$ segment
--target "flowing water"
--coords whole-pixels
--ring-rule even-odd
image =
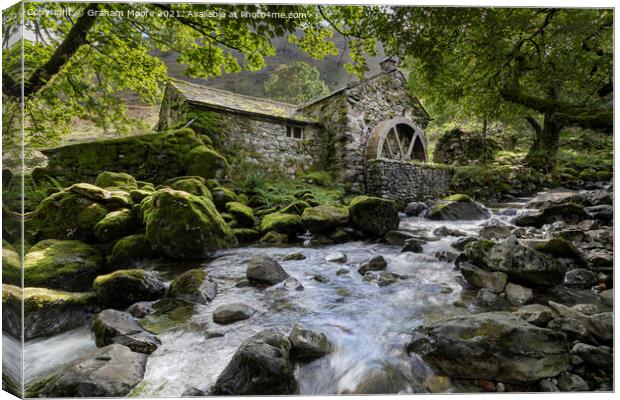
[[[302,394],[348,393],[372,388],[358,386],[381,371],[388,373],[399,392],[450,391],[449,387],[434,387],[432,371],[418,357],[406,355],[405,346],[413,329],[424,321],[472,312],[466,307],[453,305],[465,293],[456,279],[459,275],[452,262],[439,261],[435,254],[439,251],[456,251],[449,246],[457,237],[435,237],[431,232],[442,225],[474,235],[483,221],[434,221],[402,216],[400,230],[411,230],[431,239],[421,254],[399,252],[401,247],[379,243],[357,242],[314,248],[301,246],[281,248],[244,247],[221,252],[208,262],[178,267],[177,274],[188,268],[203,267],[218,283],[218,294],[211,304],[194,306],[188,320],[158,335],[163,344],[149,357],[144,381],[131,393],[137,396],[179,396],[190,387],[204,389],[213,384],[243,340],[265,328],[274,327],[287,331],[297,321],[314,330],[324,332],[334,345],[334,351],[321,359],[296,366],[296,372]],[[94,349],[94,340],[86,327],[50,338],[28,342],[25,347],[26,381],[31,380]],[[280,284],[264,289],[244,285],[246,262],[252,255],[265,253],[279,260],[287,273],[301,282],[305,290],[292,292]],[[388,261],[387,271],[404,276],[395,283],[381,287],[363,280],[357,269],[359,263],[379,253]],[[251,318],[228,325],[217,325],[212,320],[212,312],[218,306],[237,302],[246,303],[259,311]],[[175,266],[150,265],[163,279],[171,280]],[[325,261],[325,255],[340,251],[347,255],[348,261],[342,264]],[[494,209],[494,217],[506,220],[515,215],[504,207]],[[281,261],[283,255],[301,252],[306,258],[302,260]],[[328,279],[323,284],[314,279],[316,274]],[[509,206],[519,207],[522,203]]]

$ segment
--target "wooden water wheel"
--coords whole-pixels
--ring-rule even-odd
[[[415,160],[424,162],[427,161],[427,153],[425,136],[423,130],[412,122],[404,118],[398,118],[382,122],[374,129],[368,141],[366,154],[367,160],[378,159],[391,159],[405,161]]]

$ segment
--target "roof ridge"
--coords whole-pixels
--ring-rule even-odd
[[[293,104],[262,97],[250,96],[251,95],[242,94],[228,90],[221,89],[206,85],[187,81],[182,79],[170,77],[169,80],[181,82],[190,85],[197,86],[222,93],[233,94],[237,96],[249,99],[276,104],[293,108],[293,109],[297,111],[298,105]]]

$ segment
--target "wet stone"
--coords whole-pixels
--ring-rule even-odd
[[[387,263],[383,256],[379,255],[361,263],[358,269],[358,272],[363,275],[369,271],[378,271],[386,269]]]
[[[347,255],[341,252],[332,252],[334,253],[330,253],[325,256],[325,260],[329,262],[340,263],[345,263],[347,260]]]
[[[297,279],[293,277],[290,277],[285,280],[284,280],[283,284],[284,288],[290,291],[303,291],[304,289],[303,285]]]
[[[306,259],[306,257],[303,253],[299,252],[295,252],[297,253],[292,253],[287,255],[282,258],[283,261],[293,261],[302,260]]]
[[[231,303],[233,304],[228,304],[217,307],[213,314],[213,321],[219,324],[230,324],[239,321],[247,319],[254,315],[257,311],[253,308],[245,304],[241,303]]]

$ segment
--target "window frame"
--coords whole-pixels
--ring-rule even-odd
[[[290,124],[286,124],[285,136],[289,139],[298,140],[304,140],[305,133],[302,125]]]

